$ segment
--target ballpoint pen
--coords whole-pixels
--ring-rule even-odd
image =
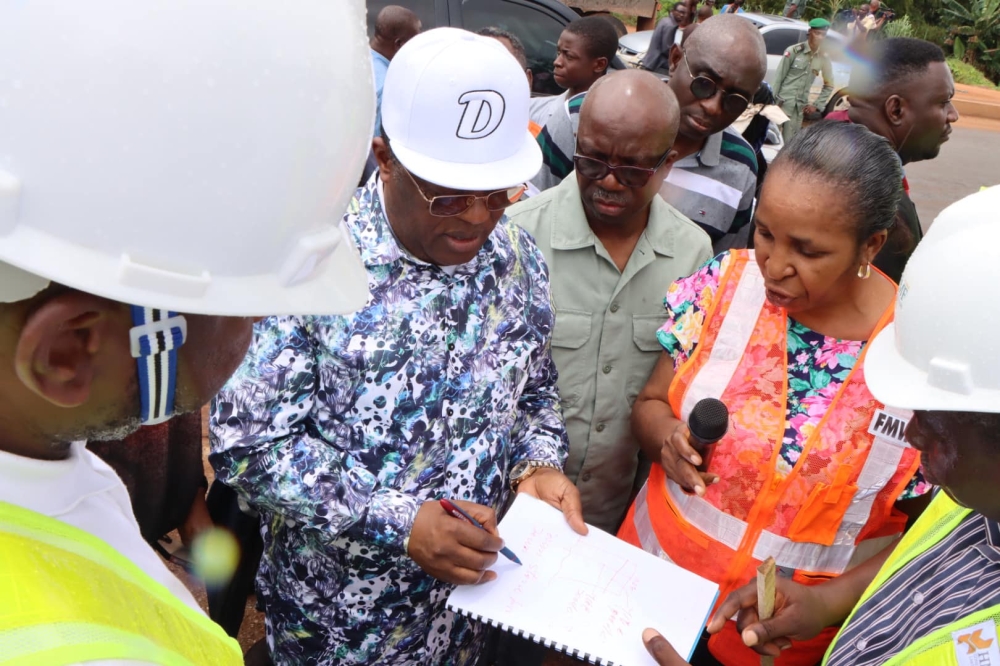
[[[474,526],[485,531],[485,527],[465,511],[453,503],[446,499],[441,499],[440,503],[443,509],[451,516],[465,520]],[[510,560],[520,565],[522,564],[516,555],[508,548],[504,547],[499,552]]]

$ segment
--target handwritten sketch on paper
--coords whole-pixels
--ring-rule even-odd
[[[567,651],[589,656],[592,661],[627,666],[654,664],[641,643],[642,630],[651,626],[661,631],[682,655],[691,653],[717,595],[718,586],[592,527],[588,536],[579,536],[567,526],[560,511],[522,494],[500,524],[500,535],[524,563],[522,567],[502,560],[496,563],[497,580],[480,586],[464,586],[455,590],[449,600],[449,607]]]

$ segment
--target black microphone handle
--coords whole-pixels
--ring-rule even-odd
[[[705,440],[700,438],[691,431],[690,442],[692,446],[698,453],[701,457],[702,463],[695,468],[702,472],[707,472],[711,459],[714,453],[715,445],[721,438],[712,440]]]

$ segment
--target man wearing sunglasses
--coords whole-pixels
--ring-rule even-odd
[[[566,473],[580,488],[586,522],[614,534],[628,506],[639,465],[638,449],[629,432],[630,407],[660,354],[655,331],[666,320],[661,297],[667,284],[692,272],[712,255],[708,236],[656,194],[676,155],[673,149],[680,113],[673,94],[654,73],[627,69],[594,84],[582,108],[574,163],[577,169],[559,185],[510,209],[511,220],[533,234],[550,267],[556,320],[552,344],[570,444]]]
[[[746,245],[756,189],[757,163],[752,149],[739,133],[729,127],[743,112],[763,81],[766,71],[766,53],[763,39],[752,22],[734,14],[722,14],[706,20],[684,41],[684,46],[671,51],[669,86],[677,97],[681,114],[678,136],[674,146],[679,158],[668,174],[660,191],[661,196],[709,234],[716,252]]]
[[[559,410],[555,368],[549,349],[554,320],[544,259],[526,232],[504,221],[504,212],[541,165],[540,149],[528,130],[529,89],[523,69],[497,40],[450,27],[421,33],[401,48],[387,74],[382,105],[383,133],[372,142],[380,169],[358,193],[343,223],[360,248],[372,296],[359,312],[345,317],[273,317],[258,325],[254,347],[240,372],[219,397],[213,427],[215,469],[261,512],[265,547],[257,585],[268,621],[268,639],[275,662],[401,665],[475,663],[482,640],[482,627],[457,619],[444,606],[452,585],[488,582],[503,543],[497,534],[495,514],[515,492],[527,492],[562,509],[573,528],[584,534],[578,491],[561,470],[569,447]],[[446,513],[437,500],[450,498],[487,527],[483,531]]]

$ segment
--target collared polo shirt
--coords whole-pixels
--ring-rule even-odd
[[[670,170],[660,191],[664,200],[707,232],[712,240],[714,251],[720,253],[728,249],[745,247],[748,238],[757,180],[757,161],[752,148],[735,130],[727,129],[708,137],[701,151],[678,160]]]
[[[615,532],[627,508],[638,465],[638,446],[630,433],[631,406],[662,352],[655,333],[667,318],[662,296],[674,279],[691,274],[712,255],[709,237],[658,196],[653,199],[647,228],[640,237],[624,270],[620,271],[587,222],[575,173],[571,173],[561,184],[507,210],[511,220],[533,235],[549,266],[552,301],[557,313],[551,349],[559,374],[558,386],[571,447],[565,470],[581,491],[585,521],[607,531]]]
[[[833,652],[825,662],[826,666],[873,666],[884,663],[922,637],[1000,602],[1000,524],[973,512],[937,544],[912,560],[885,582],[855,613],[849,624],[842,629]]]

